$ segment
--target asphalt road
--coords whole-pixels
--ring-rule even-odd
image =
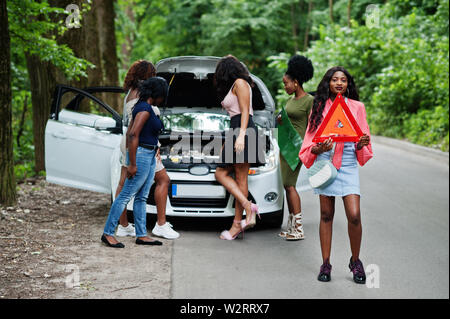
[[[333,232],[331,263],[333,267],[331,282],[323,283],[316,280],[322,262],[318,232],[319,218],[319,198],[310,191],[301,193],[304,227],[306,238],[302,241],[288,242],[276,236],[278,229],[257,229],[246,232],[245,238],[229,242],[218,239],[221,230],[229,225],[213,220],[194,220],[178,222],[175,229],[180,230],[181,238],[175,241],[173,249],[172,281],[171,298],[259,298],[284,298],[449,298],[449,168],[448,161],[416,152],[411,152],[393,145],[373,142],[375,156],[360,170],[363,237],[360,257],[366,269],[369,285],[357,285],[353,281],[347,265],[351,256],[347,229],[347,222],[341,198],[337,198]]]

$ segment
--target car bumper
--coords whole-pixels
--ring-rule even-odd
[[[180,185],[178,183],[188,186],[191,185],[221,185],[216,182],[215,177],[213,173],[203,176],[196,176],[195,182],[187,182],[192,180],[192,175],[186,172],[168,172],[171,182],[166,207],[166,216],[194,217],[229,217],[235,215],[234,198],[231,194],[227,194],[225,198],[175,198],[171,196],[172,184]],[[260,214],[265,214],[277,212],[281,210],[283,206],[284,196],[284,190],[281,181],[281,175],[278,167],[270,172],[265,172],[258,175],[249,175],[248,182],[249,195],[258,206]],[[147,207],[147,213],[153,214],[157,213],[151,191],[149,197]],[[127,210],[133,210],[133,199],[127,206]],[[269,201],[266,195],[272,193],[277,194]],[[155,185],[151,187],[154,189]]]

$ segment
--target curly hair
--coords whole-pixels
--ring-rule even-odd
[[[305,83],[312,79],[314,73],[314,69],[311,60],[304,56],[299,55],[295,55],[290,58],[288,62],[288,66],[287,70],[285,74],[289,76],[293,80],[297,80],[301,87]]]
[[[133,63],[127,73],[125,78],[123,87],[125,91],[131,90],[138,88],[139,82],[148,79],[148,78],[156,76],[156,70],[154,66],[151,62],[144,60],[138,60]]]
[[[168,86],[167,82],[164,78],[155,76],[156,77],[151,77],[139,83],[138,87],[139,93],[139,98],[138,102],[142,101],[146,101],[150,98],[156,99],[160,97],[164,98],[163,102],[167,99],[168,91]]]
[[[246,80],[253,88],[253,82],[250,76],[250,74],[246,66],[235,57],[231,55],[227,55],[218,62],[214,76],[214,83],[217,89],[218,96],[222,101],[228,93],[233,84],[236,80],[240,78]]]
[[[347,90],[344,94],[348,98],[359,101],[359,95],[353,78],[347,70],[340,66],[336,66],[329,69],[325,74],[323,78],[319,84],[316,91],[313,103],[311,114],[309,120],[309,124],[310,126],[309,131],[314,132],[318,127],[322,121],[322,115],[326,102],[330,96],[330,83],[331,79],[336,72],[340,71],[344,73],[347,78],[348,83]]]

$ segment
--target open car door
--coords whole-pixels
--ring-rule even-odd
[[[79,89],[59,84],[56,88],[52,105],[50,118],[47,123],[45,133],[45,150],[46,180],[50,182],[81,189],[105,193],[111,193],[110,161],[113,150],[119,146],[122,133],[122,117],[107,104],[93,95],[99,93],[104,95],[113,93],[118,94],[123,93],[123,89],[119,87],[98,87]],[[82,112],[83,109],[88,111]],[[67,105],[64,101],[68,101]]]

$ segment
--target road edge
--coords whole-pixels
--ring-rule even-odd
[[[449,165],[449,153],[438,150],[432,148],[419,145],[415,144],[405,141],[401,140],[382,136],[378,136],[372,135],[371,138],[373,142],[382,144],[388,146],[394,147],[400,149],[430,158],[437,160],[445,164]]]

